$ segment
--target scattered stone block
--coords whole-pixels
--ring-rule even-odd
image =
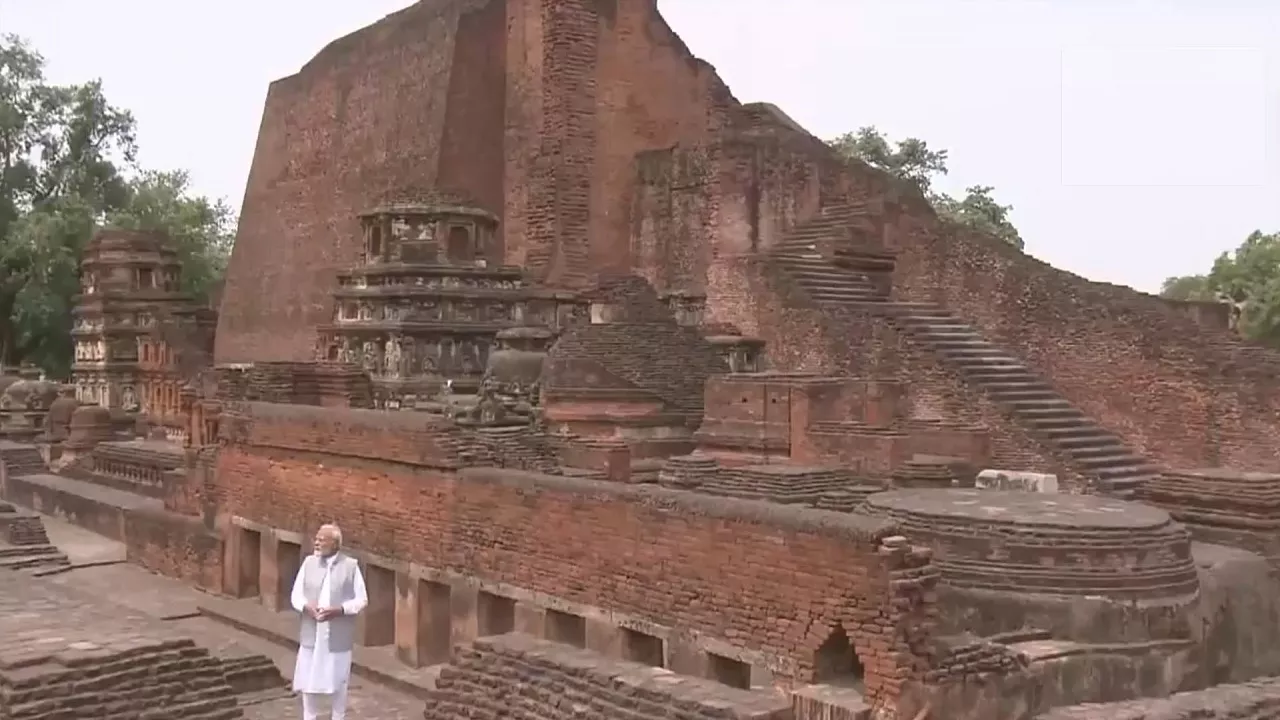
[[[1018,471],[986,469],[978,474],[974,484],[977,489],[986,490],[1019,491],[1041,493],[1059,493],[1058,479],[1056,475]]]

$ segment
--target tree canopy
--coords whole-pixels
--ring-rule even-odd
[[[109,102],[99,80],[73,85],[54,85],[45,78],[45,61],[38,51],[18,36],[0,36],[0,363],[33,362],[54,376],[65,376],[72,360],[71,310],[78,287],[78,262],[85,245],[97,227],[112,226],[167,231],[184,263],[185,288],[202,302],[221,276],[234,232],[234,215],[225,203],[192,194],[187,173],[145,171],[137,166],[136,123],[132,113]]]
[[[1266,234],[1254,230],[1234,251],[1221,254],[1215,261],[1207,274],[1172,277],[1164,281],[1161,295],[1174,300],[1229,301],[1240,309],[1239,329],[1244,336],[1253,340],[1280,347],[1280,232]]]
[[[910,137],[897,143],[890,142],[873,125],[839,136],[828,143],[842,157],[862,161],[918,188],[943,221],[993,236],[1019,248],[1024,248],[1024,241],[1008,217],[1013,207],[999,204],[992,195],[994,189],[989,186],[970,186],[963,198],[958,199],[934,190],[933,183],[938,176],[947,174],[948,151],[931,149],[925,141]]]

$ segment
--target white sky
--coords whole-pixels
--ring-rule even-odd
[[[770,100],[821,138],[873,124],[894,139],[914,135],[950,152],[951,174],[942,187],[955,191],[974,184],[993,185],[998,199],[1014,206],[1013,217],[1033,255],[1083,275],[1154,291],[1167,275],[1203,272],[1218,253],[1234,248],[1251,230],[1280,231],[1280,60],[1280,2],[1265,0],[671,0],[658,0],[664,15],[695,53],[712,63],[742,101]],[[230,0],[209,3],[166,0],[0,0],[0,32],[26,36],[47,57],[51,80],[68,83],[102,77],[110,99],[138,116],[142,164],[159,169],[188,168],[199,192],[226,197],[238,207],[250,164],[267,84],[295,71],[330,41],[411,3],[404,0]]]

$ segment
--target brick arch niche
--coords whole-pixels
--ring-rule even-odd
[[[824,641],[815,651],[813,665],[813,682],[817,684],[835,685],[854,688],[861,690],[864,685],[864,668],[857,654],[856,649],[843,626],[837,624]]]

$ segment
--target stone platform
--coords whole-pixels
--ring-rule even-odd
[[[157,720],[227,720],[244,717],[237,698],[227,679],[222,662],[190,639],[174,635],[145,617],[98,598],[87,596],[36,578],[0,575],[0,687],[0,717],[17,720],[60,717],[110,720],[145,717]]]
[[[943,582],[953,587],[1006,592],[1076,596],[1098,596],[1115,600],[1161,599],[1194,595],[1200,586],[1191,554],[1189,533],[1160,508],[1094,496],[952,489],[948,490],[898,490],[869,496],[864,507],[870,514],[892,518],[913,541],[933,547]]]
[[[5,490],[5,499],[42,513],[68,519],[75,524],[112,540],[123,541],[125,537],[126,514],[130,511],[147,509],[157,512],[163,511],[163,501],[91,482],[45,473],[9,477]]]

